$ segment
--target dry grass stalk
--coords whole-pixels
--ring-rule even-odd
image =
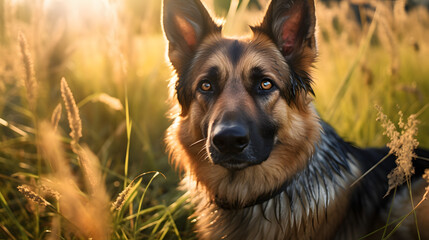
[[[402,184],[414,174],[414,168],[412,164],[412,159],[416,157],[414,150],[418,147],[419,143],[415,137],[416,137],[418,129],[417,126],[419,122],[416,118],[415,113],[409,116],[406,123],[403,120],[403,114],[400,110],[398,114],[399,115],[398,130],[393,122],[387,118],[387,117],[382,111],[381,107],[377,106],[378,114],[377,121],[380,121],[382,126],[386,130],[382,133],[391,139],[387,145],[390,149],[390,154],[394,154],[397,158],[396,161],[397,167],[388,174],[388,178],[389,188],[386,194],[387,197],[391,190]]]
[[[425,172],[422,176],[424,180],[426,180],[427,183],[429,183],[429,169],[425,169]]]
[[[99,95],[95,100],[101,102],[105,104],[109,107],[114,110],[119,111],[123,110],[123,106],[119,99],[113,97],[105,93],[103,93]]]
[[[63,148],[58,135],[55,132],[50,124],[45,122],[42,122],[39,127],[40,131],[40,137],[39,142],[43,157],[48,163],[56,174],[65,178],[72,176],[70,169],[68,166],[69,164],[66,160],[64,154]]]
[[[82,135],[82,125],[79,113],[79,111],[72,93],[64,77],[61,80],[61,92],[63,100],[64,101],[68,116],[69,125],[71,130],[70,135],[72,138],[72,148],[76,153],[77,151],[76,145],[77,145],[79,140]]]
[[[422,177],[424,178],[422,179],[425,179],[428,184],[429,184],[429,169],[425,169],[425,172]],[[429,192],[429,185],[425,188],[424,200],[425,199],[426,199]]]
[[[51,123],[54,127],[54,131],[56,131],[60,120],[61,119],[62,107],[61,103],[59,103],[54,110],[52,115],[51,118]]]
[[[78,187],[75,179],[68,179],[58,176],[52,178],[52,186],[50,186],[59,192],[62,196],[59,202],[60,206],[61,214],[67,221],[73,224],[65,228],[67,231],[72,232],[78,236],[83,238],[102,239],[109,239],[110,231],[109,225],[110,219],[110,213],[108,207],[108,202],[105,201],[104,196],[86,196]]]
[[[73,225],[64,228],[81,238],[104,239],[109,239],[110,232],[109,227],[110,217],[110,213],[108,208],[109,204],[109,200],[102,184],[93,187],[101,190],[93,190],[92,195],[87,195],[78,187],[78,183],[70,168],[69,163],[65,160],[63,151],[58,137],[51,126],[47,123],[42,123],[40,132],[43,132],[40,143],[44,154],[44,158],[53,166],[53,175],[44,180],[43,184],[59,193],[61,197],[59,201],[61,214],[69,222]],[[94,175],[96,179],[101,179],[101,174],[98,168],[92,168],[97,164],[86,163],[87,168],[86,172]],[[84,180],[90,182],[87,178]],[[85,154],[89,155],[86,150]]]
[[[107,206],[109,202],[109,198],[106,191],[104,181],[101,170],[98,158],[95,155],[87,146],[83,146],[85,147],[80,148],[78,152],[81,164],[84,174],[86,185],[91,195],[96,198],[101,202]]]
[[[18,37],[22,59],[25,71],[25,76],[24,81],[26,89],[29,104],[31,109],[34,110],[35,106],[36,106],[37,90],[37,82],[35,76],[33,61],[31,55],[25,35],[21,32]]]
[[[31,188],[27,185],[21,185],[17,187],[19,192],[20,192],[30,201],[38,205],[45,207],[49,205],[50,205],[48,201],[46,201],[43,197],[31,190]]]
[[[61,218],[58,216],[54,216],[51,223],[51,228],[50,232],[47,236],[46,240],[60,240],[61,238]]]

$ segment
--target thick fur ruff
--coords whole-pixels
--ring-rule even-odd
[[[395,166],[394,158],[389,158],[359,182],[351,186],[359,177],[388,153],[388,149],[359,149],[343,141],[330,126],[320,119],[312,104],[313,97],[311,70],[317,54],[315,31],[315,6],[313,0],[273,0],[267,9],[266,15],[260,25],[252,27],[253,35],[248,38],[232,39],[222,37],[221,27],[213,21],[203,4],[198,0],[164,0],[163,21],[165,34],[168,41],[168,55],[177,76],[172,81],[171,87],[174,104],[172,114],[174,121],[168,130],[166,140],[173,164],[184,173],[183,186],[190,192],[195,205],[196,231],[199,239],[357,239],[384,225],[392,199],[383,197],[387,190],[386,176]],[[429,239],[429,230],[423,227],[427,224],[429,208],[427,204],[419,208],[417,213],[422,239]],[[413,223],[410,228],[402,228],[395,235],[399,240],[405,235],[409,240],[414,236]],[[411,204],[394,203],[392,213],[405,214]],[[421,199],[424,187],[421,180],[417,179],[414,199]],[[429,167],[429,163],[416,161],[416,175],[420,177],[423,169]],[[406,196],[406,189],[398,189],[397,196]],[[425,150],[417,150],[417,155],[429,156]]]

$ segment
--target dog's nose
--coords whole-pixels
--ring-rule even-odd
[[[213,144],[219,152],[224,153],[239,153],[243,151],[249,143],[249,134],[248,129],[242,126],[238,125],[229,125],[227,126],[223,125],[219,125],[214,128],[212,142]]]

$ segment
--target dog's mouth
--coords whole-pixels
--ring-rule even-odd
[[[210,161],[215,164],[223,167],[229,170],[236,171],[245,169],[252,166],[258,165],[262,163],[267,160],[270,154],[272,148],[272,144],[264,144],[267,145],[263,148],[260,146],[255,147],[250,144],[244,148],[241,152],[233,152],[235,153],[227,152],[223,152],[219,151],[216,147],[211,144],[207,144],[208,146],[207,150]]]
[[[230,160],[219,163],[219,165],[230,170],[241,170],[246,168],[250,165],[249,162],[245,162],[238,160],[234,159],[230,159]]]
[[[248,156],[244,157],[243,155],[229,156],[218,156],[220,155],[210,153],[209,155],[211,160],[213,163],[221,166],[229,170],[235,171],[242,170],[251,166],[257,165],[260,164],[265,161],[268,157],[259,160],[255,158],[252,156]]]

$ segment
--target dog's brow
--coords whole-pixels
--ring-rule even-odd
[[[254,80],[262,78],[264,75],[264,70],[262,68],[258,67],[253,67],[250,72],[250,78]]]
[[[207,72],[206,77],[207,78],[210,80],[217,80],[217,79],[219,75],[219,68],[217,66],[213,66],[209,68]]]

